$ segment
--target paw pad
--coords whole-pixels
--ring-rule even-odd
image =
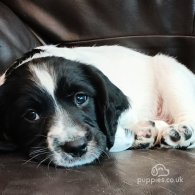
[[[190,139],[192,135],[192,131],[190,130],[188,130],[190,129],[186,126],[181,127],[184,129],[184,134],[185,140],[189,140]]]
[[[173,128],[170,132],[170,139],[174,142],[178,142],[181,138],[180,134],[175,130]]]
[[[181,149],[185,149],[189,147],[191,142],[191,139],[193,135],[194,130],[193,129],[192,125],[188,124],[190,125],[178,124],[173,124],[175,125],[167,126],[169,127],[163,130],[161,140],[162,147],[171,147]]]

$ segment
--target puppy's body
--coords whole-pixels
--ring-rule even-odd
[[[170,57],[162,55],[158,55],[151,57],[120,46],[83,47],[73,48],[68,48],[52,46],[42,46],[31,56],[15,64],[14,68],[8,71],[3,87],[9,84],[13,74],[28,65],[28,70],[31,75],[31,80],[51,98],[54,112],[50,112],[53,123],[48,126],[45,134],[46,138],[47,146],[53,157],[47,157],[55,164],[66,167],[84,164],[92,161],[100,155],[105,148],[104,134],[109,140],[108,144],[111,151],[120,151],[128,148],[151,147],[158,143],[163,147],[185,148],[194,147],[195,135],[194,136],[195,120],[195,77],[189,70],[174,59]],[[79,91],[86,93],[85,91],[91,84],[90,99],[90,103],[79,108],[85,116],[94,116],[87,124],[82,120],[75,116],[76,108],[69,104],[62,103],[56,91],[62,92],[63,88],[59,88],[59,84],[61,80],[69,78],[63,85],[65,91],[68,85],[72,85],[71,78],[76,78],[77,73],[80,75],[80,79],[76,81],[70,91],[75,94]],[[92,138],[87,140],[86,151],[79,158],[68,155],[73,153],[72,148],[75,148],[75,138],[77,144],[83,141],[87,131],[93,132]],[[62,58],[69,61],[63,65],[69,67],[73,61],[72,72],[57,65],[48,65],[52,58]],[[73,87],[80,88],[84,78],[85,86],[82,90],[78,89],[74,91]],[[59,145],[65,147],[65,152],[59,149]],[[67,148],[72,150],[67,154]],[[90,111],[86,111],[87,107],[90,107]],[[67,147],[65,143],[72,143]],[[56,140],[61,144],[56,145]],[[83,68],[73,68],[78,66]],[[92,66],[96,69],[88,68]],[[93,125],[89,124],[93,120]],[[40,62],[39,59],[45,59]],[[98,136],[94,132],[98,132]]]

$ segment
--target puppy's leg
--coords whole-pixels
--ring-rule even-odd
[[[157,145],[159,145],[164,148],[179,148],[183,149],[188,148],[195,148],[195,140],[194,136],[195,136],[194,132],[195,126],[192,122],[185,122],[178,124],[174,124],[170,125],[163,121],[143,121],[145,122],[140,122],[135,125],[132,129],[134,133],[135,137],[134,143],[133,143],[132,147],[137,149],[142,148],[151,148]]]
[[[132,131],[134,132],[135,136],[134,145],[133,143],[133,148],[151,148],[155,146],[155,145],[159,145],[161,140],[161,136],[160,136],[162,131],[169,126],[166,122],[157,120],[155,121],[147,121],[139,122],[133,126]]]
[[[150,148],[154,146],[158,133],[158,129],[156,127],[155,122],[151,121],[142,121],[137,123],[132,127],[132,131],[133,131],[135,135],[135,139],[132,147],[137,149],[140,148]]]
[[[161,137],[161,146],[163,147],[180,148],[184,148],[193,147],[193,143],[195,143],[195,78],[194,74],[185,67],[175,60],[169,57],[163,56],[156,56],[156,62],[160,64],[163,69],[156,71],[161,79],[158,79],[158,86],[159,92],[163,100],[164,111],[170,115],[174,123],[166,127],[159,133],[159,137]]]
[[[160,136],[158,137],[161,137],[161,147],[172,148],[179,148],[184,149],[189,148],[193,148],[195,144],[195,136],[194,132],[195,126],[194,122],[183,122],[175,124],[169,126],[162,131]]]

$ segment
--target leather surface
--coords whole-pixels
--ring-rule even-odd
[[[14,60],[20,57],[27,51],[41,44],[38,41],[28,28],[28,27],[24,25],[12,11],[7,7],[0,2],[0,75],[5,71],[10,64],[14,62]]]
[[[91,195],[95,194],[100,195],[104,194],[109,195],[123,195],[127,194],[132,195],[150,194],[167,195],[174,195],[172,194],[183,195],[194,194],[195,190],[195,165],[194,161],[195,154],[193,151],[171,150],[138,150],[136,151],[128,151],[112,154],[112,157],[106,157],[100,162],[90,165],[72,169],[56,169],[50,166],[44,165],[37,167],[37,164],[31,162],[25,163],[24,157],[19,155],[7,154],[1,155],[0,168],[0,192],[4,195],[25,195],[30,194],[37,195],[64,195],[62,194],[75,195],[81,194]],[[163,164],[170,173],[166,176],[153,176],[151,173],[152,168],[158,164]]]
[[[2,70],[25,52],[38,45],[46,43],[50,44],[64,41],[64,44],[69,47],[80,46],[87,46],[111,44],[118,44],[126,46],[151,55],[161,52],[175,57],[195,72],[195,23],[194,19],[195,7],[195,0],[103,0],[54,0],[1,0],[0,5],[0,70]],[[55,169],[54,167],[41,165],[37,168],[37,164],[32,162],[24,163],[28,159],[20,154],[0,154],[0,193],[6,195],[21,195],[31,194],[35,195],[62,194],[74,195],[81,194],[87,195],[94,194],[128,194],[132,195],[151,194],[169,195],[178,194],[195,194],[195,150],[186,151],[178,150],[138,150],[134,151],[127,151],[113,154],[94,164],[73,169]],[[151,173],[152,168],[158,164],[162,164],[169,170],[169,174],[165,176],[153,176]],[[173,179],[175,182],[164,182],[158,179]],[[183,178],[183,182],[178,183],[174,180],[179,178]],[[146,178],[148,182],[155,178],[155,183],[146,183]],[[138,179],[143,180],[138,184]]]
[[[58,0],[54,2],[51,0],[35,0],[31,1],[21,0],[3,0],[3,2],[9,6],[33,31],[41,41],[49,44],[58,43],[64,41],[66,46],[77,46],[84,45],[89,46],[111,44],[117,44],[125,46],[153,55],[161,52],[175,57],[181,62],[188,66],[193,71],[195,71],[194,44],[194,22],[195,0],[190,0],[186,1],[180,0],[168,0],[164,1],[160,0],[156,0],[152,1],[148,0],[130,0],[132,1],[125,0],[121,1],[115,0],[107,0],[103,1],[95,0],[70,1]]]
[[[125,0],[121,1],[117,0],[106,0],[102,1],[98,0],[78,0],[70,1],[58,0],[54,2],[53,0],[35,0],[31,1],[23,0],[4,0],[4,2],[10,6],[36,33],[40,35],[43,40],[48,43],[58,43],[63,40],[69,41],[74,40],[81,40],[101,38],[108,38],[121,36],[156,35],[191,35],[193,31],[193,19],[194,15],[193,0],[183,1],[185,0],[153,0],[155,1],[147,0]]]

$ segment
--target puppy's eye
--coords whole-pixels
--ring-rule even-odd
[[[77,106],[83,106],[87,104],[89,97],[88,95],[82,92],[77,92],[79,93],[76,93],[74,97],[74,101]]]
[[[23,116],[25,120],[26,118],[26,120],[31,122],[39,120],[40,118],[39,114],[34,110],[28,110]]]

